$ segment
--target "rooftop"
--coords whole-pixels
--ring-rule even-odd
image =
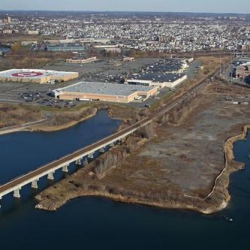
[[[163,74],[151,73],[145,73],[147,74],[133,75],[131,79],[145,80],[149,80],[155,82],[173,82],[185,76],[185,74],[177,74],[167,73]]]
[[[50,70],[32,69],[9,69],[11,70],[1,71],[0,73],[0,77],[11,78],[27,78],[34,79],[42,78],[48,76],[62,77],[68,75],[70,75],[76,72],[70,72],[58,71]]]
[[[139,91],[142,92],[147,92],[153,89],[155,89],[155,87],[142,86],[138,85],[138,86],[133,85],[121,84],[112,83],[96,82],[80,82],[78,83],[64,88],[58,89],[58,91],[63,92],[77,92],[81,93],[111,95],[128,96],[134,93]]]

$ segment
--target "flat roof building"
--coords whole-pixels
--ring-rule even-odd
[[[183,74],[175,74],[169,73],[161,74],[151,73],[147,73],[145,74],[141,74],[133,75],[133,77],[129,79],[127,79],[128,84],[138,85],[151,86],[158,86],[162,88],[165,87],[170,88],[174,88],[181,83],[187,79],[187,75]]]
[[[140,86],[142,85],[135,86],[126,84],[121,84],[101,82],[80,82],[67,87],[54,90],[52,94],[58,99],[71,100],[93,100],[100,101],[113,102],[128,103],[135,100],[140,96],[147,98],[151,96],[156,95],[159,87]]]
[[[32,69],[10,69],[12,70],[8,70],[0,72],[0,81],[4,81],[9,82],[7,81],[14,82],[31,82],[43,84],[46,83],[50,83],[54,81],[62,82],[67,81],[78,78],[79,74],[78,72],[67,72],[50,70]]]
[[[80,44],[73,44],[69,43],[67,44],[63,44],[51,45],[47,45],[47,51],[61,52],[65,52],[80,51],[86,51],[86,47],[84,45]]]
[[[97,60],[97,57],[91,57],[89,58],[84,58],[86,59],[81,58],[77,58],[73,59],[75,58],[70,59],[66,59],[66,62],[69,63],[81,64],[93,62]]]

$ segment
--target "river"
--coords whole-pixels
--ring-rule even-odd
[[[234,148],[237,160],[247,162],[246,170],[237,172],[231,176],[230,191],[232,199],[227,209],[217,214],[208,216],[188,211],[167,210],[137,205],[119,203],[101,198],[80,198],[70,202],[56,212],[41,211],[34,209],[36,203],[29,188],[22,190],[23,197],[20,202],[14,201],[11,196],[5,198],[2,203],[3,207],[0,217],[0,249],[9,250],[21,249],[28,250],[85,249],[114,249],[118,250],[129,249],[146,249],[150,250],[157,249],[171,249],[175,250],[188,249],[219,249],[246,249],[249,244],[250,215],[250,161],[248,157],[250,146],[250,135],[247,141],[240,141],[236,143]],[[57,158],[89,143],[99,139],[109,134],[118,126],[119,122],[108,118],[106,111],[100,111],[97,116],[72,128],[62,131],[50,133],[18,133],[0,136],[0,183],[15,177],[53,159]],[[40,180],[44,183],[41,188],[46,187],[46,180]],[[232,223],[226,218],[233,218]],[[58,172],[57,178],[62,178]]]

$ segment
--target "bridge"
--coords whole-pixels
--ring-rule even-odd
[[[196,92],[203,87],[206,79],[214,75],[218,72],[218,68],[217,70],[200,80],[198,84],[189,90],[183,95],[178,98],[170,104],[166,106],[160,108],[149,116],[139,121],[127,128],[126,128],[107,137],[88,146],[73,152],[61,158],[42,166],[37,169],[15,179],[1,186],[0,187],[0,202],[2,197],[8,194],[13,192],[13,196],[16,198],[20,198],[20,191],[23,186],[30,184],[32,188],[37,189],[39,179],[46,176],[49,180],[53,180],[55,171],[60,169],[64,172],[68,172],[68,168],[69,164],[74,163],[81,165],[82,159],[85,157],[93,158],[93,154],[98,151],[103,153],[107,147],[113,145],[118,142],[122,140],[139,129],[149,124],[155,119],[160,116],[169,111],[178,105],[186,99],[188,95]]]

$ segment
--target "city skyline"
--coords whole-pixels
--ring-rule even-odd
[[[12,0],[1,4],[1,10],[34,10],[69,11],[136,11],[169,12],[186,12],[209,13],[237,13],[248,14],[248,0],[242,0],[236,4],[233,0],[224,1],[220,0],[207,0],[206,2],[202,2],[198,0],[188,0],[190,1],[182,0],[171,1],[167,0],[156,0],[152,2],[152,0],[130,0],[123,2],[118,1],[114,0],[95,0],[89,1],[85,0],[81,1],[75,0],[67,1],[69,0],[61,0],[59,5],[58,1],[52,0],[47,0],[36,2],[32,0]]]

